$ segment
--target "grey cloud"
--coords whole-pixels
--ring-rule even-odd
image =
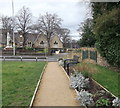
[[[30,9],[32,12],[34,17],[38,17],[40,13],[41,14],[45,14],[47,12],[52,13],[54,13],[59,14],[57,15],[63,19],[63,25],[61,26],[66,27],[71,30],[71,36],[75,35],[79,35],[77,31],[75,30],[77,29],[79,24],[84,21],[87,17],[91,17],[91,15],[88,15],[89,11],[89,6],[88,2],[82,2],[82,0],[14,0],[14,4],[15,14],[17,13],[20,8],[22,8],[22,6],[26,6],[26,7],[30,8]],[[0,1],[0,13],[3,14],[8,15],[10,16],[12,12],[11,4],[11,0],[3,0],[5,1]],[[35,19],[37,18],[32,18]]]

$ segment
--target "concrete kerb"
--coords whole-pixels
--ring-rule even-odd
[[[48,61],[43,69],[42,74],[41,72],[40,78],[35,89],[33,96],[30,103],[29,108],[31,108],[34,102],[35,97],[36,95],[41,82],[45,69],[47,67],[48,63]]]

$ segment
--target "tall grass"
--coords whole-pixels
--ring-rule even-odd
[[[115,95],[119,97],[120,97],[120,87],[119,82],[120,74],[114,71],[109,69],[109,68],[93,64],[87,63],[79,63],[76,68],[76,69],[84,74],[86,74],[86,73],[95,80],[111,92]]]

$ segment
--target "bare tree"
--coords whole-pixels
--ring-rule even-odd
[[[63,47],[67,48],[65,47],[67,47],[67,43],[70,39],[70,35],[68,34],[70,34],[70,30],[66,28],[62,29],[62,30],[61,34],[62,33],[61,37],[63,42]]]
[[[40,16],[37,22],[38,26],[37,27],[39,31],[40,32],[44,34],[47,38],[48,45],[48,49],[50,49],[50,40],[53,35],[53,33],[54,35],[59,28],[60,30],[60,27],[62,19],[57,16],[56,14],[51,14],[47,13],[43,16]]]
[[[5,35],[7,35],[7,32],[12,32],[12,18],[7,16],[3,16],[1,17],[2,23],[2,28],[4,31]]]
[[[17,30],[23,35],[24,39],[23,45],[25,46],[25,43],[27,39],[26,38],[26,34],[29,33],[31,24],[32,22],[31,17],[32,19],[32,14],[29,9],[30,8],[22,7],[22,9],[20,9],[16,17],[17,22],[16,23]]]

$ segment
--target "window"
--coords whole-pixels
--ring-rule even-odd
[[[55,41],[54,44],[58,44],[59,43]]]
[[[43,45],[45,43],[42,41],[39,43]]]
[[[28,47],[32,47],[32,42],[30,40],[28,43]]]

